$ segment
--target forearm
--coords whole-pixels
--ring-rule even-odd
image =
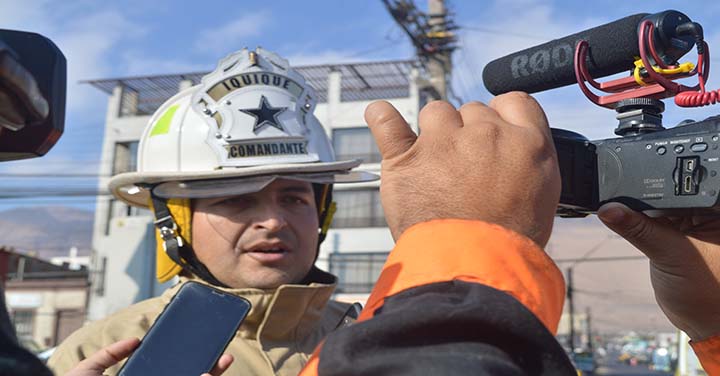
[[[386,263],[358,323],[330,335],[318,353],[320,358],[312,361],[305,374],[370,374],[379,372],[412,373],[475,372],[486,370],[490,373],[515,374],[541,369],[574,372],[566,356],[553,336],[561,313],[564,295],[562,276],[554,264],[536,244],[524,237],[498,226],[478,221],[456,220],[437,220],[419,224],[407,230],[399,240]]]

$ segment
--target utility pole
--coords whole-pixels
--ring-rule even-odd
[[[567,268],[567,295],[569,307],[569,332],[568,345],[570,349],[571,354],[574,354],[574,339],[575,335],[574,326],[574,312],[573,289],[573,266]]]
[[[593,352],[593,340],[592,336],[591,317],[591,311],[590,306],[586,307],[586,322],[587,344],[587,348],[588,352],[592,354]]]
[[[443,39],[453,38],[452,33],[447,29],[448,21],[444,0],[428,0],[428,23],[430,30],[428,37],[437,41],[436,43],[440,49],[431,55],[427,63],[427,67],[430,77],[430,82],[435,89],[440,93],[441,99],[446,100],[448,92],[447,88],[452,70],[451,56],[452,48],[442,48]]]
[[[451,55],[457,40],[452,30],[457,29],[445,8],[444,0],[428,0],[428,13],[421,12],[411,0],[382,0],[385,6],[393,18],[408,36],[415,47],[417,56],[425,68],[429,76],[429,81],[419,86],[435,99],[447,100],[449,81],[452,70]]]
[[[573,294],[574,290],[573,279],[573,270],[574,266],[581,262],[586,262],[600,259],[590,259],[588,258],[602,247],[616,236],[610,235],[591,248],[581,257],[577,259],[568,259],[573,263],[566,269],[567,277],[567,298],[569,306],[569,322],[570,320],[568,344],[570,348],[571,353],[574,353],[574,338],[575,334],[574,325],[574,305]],[[604,258],[605,261],[612,258]]]

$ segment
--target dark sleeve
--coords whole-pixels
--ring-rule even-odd
[[[6,308],[4,298],[4,290],[0,287],[0,375],[27,376],[52,376],[52,372],[44,366],[36,356],[19,346],[16,339],[13,327],[9,319]]]
[[[564,351],[553,336],[535,316],[512,296],[485,285],[460,281],[451,281],[425,285],[407,290],[386,299],[382,307],[377,310],[372,319],[342,329],[328,336],[321,350],[318,371],[320,375],[576,375]]]
[[[552,260],[536,244],[525,237],[499,226],[479,221],[444,219],[418,224],[405,231],[392,251],[356,324],[332,333],[317,349],[300,375],[409,375],[413,374],[444,375],[576,375],[575,371],[564,352],[553,336],[557,329],[564,299],[564,284],[562,275]]]

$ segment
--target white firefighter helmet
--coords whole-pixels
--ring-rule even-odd
[[[377,175],[350,170],[360,164],[360,160],[336,161],[330,142],[322,126],[313,114],[317,99],[316,94],[301,75],[289,67],[288,62],[274,53],[259,48],[254,51],[246,49],[230,54],[220,61],[215,71],[203,77],[200,84],[184,90],[168,100],[155,112],[144,131],[139,143],[137,171],[116,175],[110,180],[109,188],[114,195],[129,204],[142,207],[151,207],[151,191],[154,199],[161,199],[179,228],[178,239],[184,239],[184,244],[190,243],[190,208],[189,199],[226,196],[257,192],[278,177],[303,180],[313,183],[326,184],[377,180]],[[158,226],[157,278],[164,282],[178,273],[183,262],[179,257],[166,255],[167,234]],[[319,208],[324,231],[328,225],[326,202],[320,202]],[[157,218],[159,223],[158,209],[153,207]]]
[[[290,68],[287,61],[271,52],[259,48],[253,52],[243,49],[222,59],[215,71],[203,77],[201,84],[182,91],[163,104],[152,117],[139,142],[137,171],[118,175],[110,179],[109,188],[115,196],[132,205],[144,207],[149,206],[149,188],[154,187],[154,193],[160,197],[211,197],[254,192],[269,183],[268,179],[279,176],[301,179],[319,183],[356,182],[378,179],[374,174],[350,171],[360,164],[360,160],[335,161],[331,144],[322,126],[313,114],[317,96],[301,75]]]

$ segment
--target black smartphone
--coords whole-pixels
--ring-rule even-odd
[[[243,298],[196,282],[187,282],[180,289],[165,308],[142,340],[139,346],[120,370],[119,375],[127,376],[150,375],[158,376],[167,375],[181,375],[198,376],[211,370],[235,334],[251,308],[250,302]]]

